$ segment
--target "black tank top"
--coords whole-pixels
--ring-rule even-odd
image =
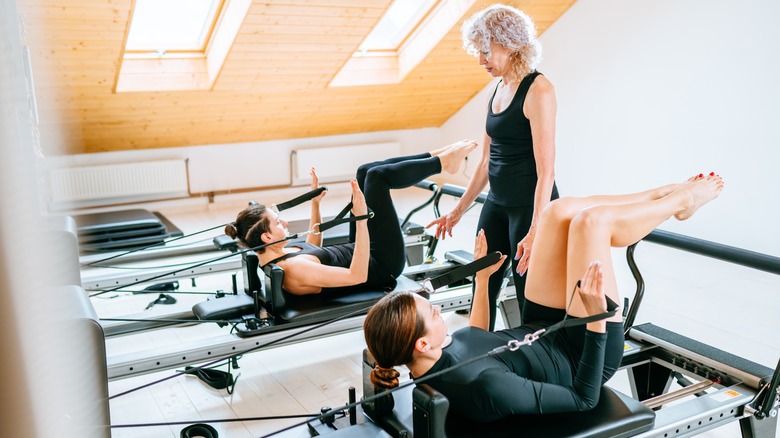
[[[354,243],[349,243],[333,245],[322,247],[302,242],[292,242],[286,246],[301,248],[300,251],[289,253],[283,256],[277,258],[267,263],[267,264],[279,262],[295,256],[306,254],[312,255],[318,258],[321,264],[336,267],[349,268],[353,257],[354,247]],[[323,288],[321,293],[351,293],[364,291],[391,290],[396,286],[396,280],[393,276],[386,273],[372,256],[369,260],[368,280],[364,283],[348,287],[332,288]]]
[[[490,150],[489,173],[490,190],[487,198],[495,204],[507,207],[533,206],[537,179],[536,164],[533,152],[533,143],[530,122],[523,113],[523,107],[529,88],[540,72],[532,72],[522,80],[510,104],[500,113],[492,112],[493,102],[498,86],[490,99],[486,124],[486,133],[491,137]],[[553,198],[557,197],[557,186],[553,185]]]

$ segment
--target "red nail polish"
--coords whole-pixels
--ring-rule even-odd
[[[704,176],[701,172],[698,176],[700,178],[702,178]]]
[[[714,172],[709,172],[711,173],[708,175],[713,176],[716,174]]]

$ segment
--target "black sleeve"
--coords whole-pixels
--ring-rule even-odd
[[[494,367],[484,370],[471,385],[472,397],[477,408],[472,419],[478,421],[490,421],[516,414],[538,414],[562,412],[583,411],[591,409],[598,403],[601,387],[606,339],[606,334],[586,331],[584,347],[579,366],[571,386],[565,386],[534,381],[517,375],[510,370]]]

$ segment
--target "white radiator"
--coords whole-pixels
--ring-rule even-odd
[[[53,206],[90,206],[126,202],[136,202],[188,195],[187,164],[186,159],[101,165],[95,166],[51,169],[49,173],[50,187],[50,199]]]
[[[400,155],[400,144],[395,142],[372,144],[315,148],[294,150],[291,155],[292,177],[291,185],[308,185],[311,180],[309,174],[310,168],[314,166],[321,183],[345,181],[354,178],[357,169],[361,164],[393,157]]]

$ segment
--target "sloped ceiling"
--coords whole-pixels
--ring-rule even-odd
[[[18,7],[31,57],[43,150],[50,155],[245,142],[440,126],[491,80],[477,62],[462,49],[459,21],[429,54],[400,84],[328,88],[328,83],[349,58],[389,6],[392,0],[270,0],[253,2],[214,87],[209,91],[113,92],[133,0],[19,0]],[[530,0],[510,3],[526,11],[533,17],[541,34],[576,0]],[[466,17],[495,1],[477,0]]]

